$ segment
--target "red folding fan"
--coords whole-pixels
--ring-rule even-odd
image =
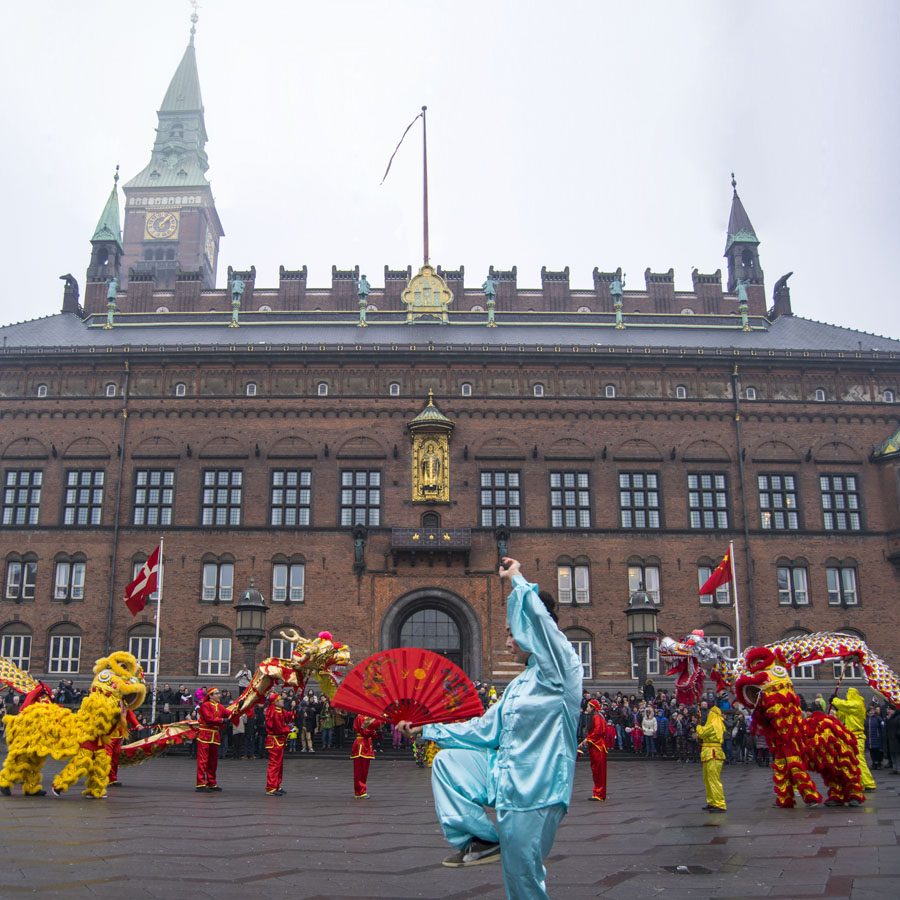
[[[404,720],[416,725],[463,720],[483,714],[483,706],[474,685],[461,669],[439,654],[421,648],[403,647],[376,653],[361,662],[347,674],[333,698],[332,705],[337,708],[388,720],[395,724]]]

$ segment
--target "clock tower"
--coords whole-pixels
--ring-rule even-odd
[[[195,27],[192,23],[190,40],[158,111],[158,127],[149,165],[124,185],[125,203],[123,244],[122,287],[126,284],[131,271],[152,275],[158,289],[172,289],[179,271],[201,272],[203,288],[215,288],[219,243],[224,233],[216,210],[211,188],[205,174],[209,167],[205,147],[207,139],[194,44]]]

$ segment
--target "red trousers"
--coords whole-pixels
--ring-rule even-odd
[[[371,759],[366,757],[355,757],[353,760],[354,784],[354,794],[358,797],[367,793],[366,781],[371,761]]]
[[[588,746],[591,769],[594,783],[593,796],[602,800],[606,800],[607,792],[607,758],[608,752],[604,749],[602,750],[589,743]]]
[[[276,790],[281,787],[283,775],[283,764],[285,748],[284,744],[268,748],[268,763],[266,787],[267,792]]]
[[[111,762],[109,774],[109,783],[113,783],[118,782],[117,773],[122,742],[122,738],[116,738],[106,745],[106,753],[110,756]]]
[[[196,744],[197,754],[197,776],[196,783],[198,787],[203,786],[212,787],[216,786],[216,776],[219,748],[218,744],[202,742],[198,740]]]

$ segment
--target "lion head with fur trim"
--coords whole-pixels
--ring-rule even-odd
[[[90,689],[109,696],[118,696],[131,710],[139,707],[144,701],[147,690],[141,668],[133,655],[124,651],[118,651],[96,661],[93,670],[95,676]]]

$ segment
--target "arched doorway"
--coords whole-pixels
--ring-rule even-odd
[[[379,636],[381,649],[405,646],[418,646],[440,653],[462,668],[471,679],[480,680],[482,676],[482,625],[470,604],[457,594],[442,588],[422,588],[411,591],[397,599],[388,610],[382,622]]]

